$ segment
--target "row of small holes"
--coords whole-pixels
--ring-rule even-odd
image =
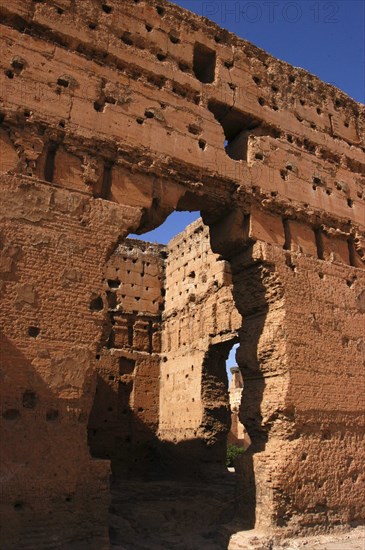
[[[324,182],[317,176],[313,176],[312,179],[313,182],[312,186],[313,190],[318,190],[316,189],[324,184]],[[280,172],[281,177],[285,182],[287,179],[288,174],[288,170],[291,172],[292,168],[289,164],[288,166],[287,164],[286,169],[281,169]],[[353,201],[351,198],[347,198],[347,203],[348,207],[352,208],[353,206]],[[332,194],[332,190],[330,189],[326,189],[325,191],[327,195],[331,195]]]
[[[207,145],[206,141],[202,139],[199,139],[198,142],[199,147],[201,150],[205,150]],[[146,110],[144,114],[145,116],[145,118],[151,119],[155,117],[154,113],[150,110]],[[143,124],[145,119],[141,117],[137,117],[136,120],[137,123],[141,125]],[[195,135],[195,131],[191,133],[194,133]]]
[[[260,86],[262,82],[260,77],[254,76],[252,78],[256,85]],[[341,107],[343,103],[342,102],[338,97],[335,101],[335,107]],[[295,77],[293,75],[289,75],[288,80],[292,83],[296,82],[295,81]],[[272,91],[276,93],[276,92],[280,91],[278,87],[274,85],[271,86]],[[316,109],[318,115],[322,115],[322,110],[319,106]],[[299,99],[300,103],[303,107],[306,103],[307,102],[303,99]],[[345,120],[344,125],[347,129],[349,126],[349,122]],[[315,89],[310,85],[307,87],[311,90]],[[263,98],[260,98],[261,101],[264,101]],[[262,105],[265,103],[259,103]]]

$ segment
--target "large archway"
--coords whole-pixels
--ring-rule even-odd
[[[186,546],[203,544],[207,535],[218,547],[227,547],[230,535],[245,524],[236,515],[240,496],[235,476],[226,469],[226,440],[230,425],[227,376],[225,362],[241,328],[242,320],[233,303],[231,274],[228,263],[211,251],[208,228],[199,219],[164,246],[128,238],[119,243],[106,265],[103,302],[108,310],[105,329],[98,356],[98,381],[95,399],[89,422],[89,443],[92,457],[111,460],[111,480],[110,537],[114,544],[165,547],[175,540]],[[152,510],[158,520],[140,535],[138,526]],[[161,491],[168,486],[168,499],[161,498]]]

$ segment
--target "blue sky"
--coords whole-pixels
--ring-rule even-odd
[[[200,15],[204,15],[230,31],[262,48],[274,56],[296,66],[301,67],[315,74],[325,81],[336,85],[358,101],[364,102],[365,88],[364,68],[365,64],[364,52],[365,42],[365,2],[361,0],[299,0],[293,1],[281,0],[178,0],[175,3]]]
[[[177,0],[175,3],[200,15],[206,16],[228,30],[253,43],[273,55],[295,66],[304,68],[325,81],[333,84],[358,101],[364,102],[365,92],[365,2],[361,0],[295,0]],[[199,217],[199,212],[172,214],[161,227],[140,237],[146,240],[166,243],[190,223]]]

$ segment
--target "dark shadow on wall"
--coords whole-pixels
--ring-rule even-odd
[[[159,440],[154,429],[141,420],[137,411],[133,411],[129,403],[132,386],[124,374],[117,379],[107,381],[99,375],[94,401],[88,424],[88,439],[91,455],[96,458],[110,460],[112,469],[111,486],[112,501],[110,509],[110,539],[112,544],[121,545],[125,548],[170,548],[177,542],[185,548],[208,548],[226,549],[232,533],[238,531],[229,525],[234,517],[237,508],[236,489],[237,482],[235,474],[228,472],[225,465],[225,447],[221,442],[199,439],[185,440],[176,444]],[[227,355],[232,342],[225,343]],[[225,366],[223,361],[222,370],[226,377]],[[133,383],[138,385],[138,378],[134,377]]]
[[[96,393],[88,424],[88,441],[91,454],[94,458],[110,460],[112,472],[111,481],[110,540],[112,544],[128,549],[170,548],[178,544],[183,548],[194,550],[198,548],[226,549],[231,535],[239,530],[236,523],[232,524],[237,512],[237,477],[226,469],[226,436],[230,420],[228,405],[225,360],[234,341],[230,340],[214,347],[208,352],[205,367],[210,371],[211,379],[206,387],[211,400],[221,394],[222,403],[218,403],[214,415],[205,418],[207,425],[203,427],[204,437],[182,441],[176,444],[160,440],[156,434],[157,428],[146,424],[141,417],[138,408],[132,409],[130,397],[138,388],[138,360],[134,371],[116,376],[111,373],[110,363],[103,364],[103,355],[99,361],[100,365]],[[207,437],[208,423],[213,437]],[[204,400],[207,409],[211,408],[209,400]],[[221,360],[214,364],[218,354]]]
[[[50,387],[48,379],[43,379],[30,360],[11,338],[0,332],[0,403],[1,407],[0,460],[0,510],[2,519],[0,545],[2,550],[25,549],[40,547],[48,549],[50,540],[55,541],[54,548],[87,549],[99,550],[106,542],[107,532],[105,526],[108,495],[108,480],[101,474],[108,469],[91,459],[85,440],[85,434],[89,402],[87,392],[79,399],[60,398]],[[42,337],[38,332],[39,357],[43,353],[49,364],[53,357],[46,351]],[[92,387],[94,373],[86,383]]]
[[[243,323],[239,336],[240,346],[237,351],[236,358],[244,380],[244,387],[239,418],[244,425],[251,440],[251,445],[237,462],[235,468],[238,478],[238,515],[243,523],[242,529],[253,529],[256,524],[256,512],[259,500],[257,492],[260,481],[260,473],[255,469],[254,458],[256,454],[264,451],[268,438],[268,428],[263,425],[262,420],[261,408],[265,386],[265,380],[260,359],[257,352],[260,339],[265,329],[265,323],[269,309],[267,284],[273,267],[253,259],[252,252],[252,245],[248,245],[237,253],[225,258],[230,262],[232,273],[234,302],[243,319]]]
[[[140,420],[135,412],[123,402],[125,398],[124,389],[121,397],[100,378],[89,423],[89,443],[92,456],[111,460],[112,472],[111,482],[110,539],[112,545],[121,545],[126,549],[148,550],[155,548],[166,549],[178,544],[183,548],[194,550],[198,548],[226,549],[233,532],[229,524],[235,516],[237,507],[235,474],[228,472],[225,466],[225,450],[223,459],[217,460],[217,454],[203,439],[185,440],[176,444],[159,440],[156,434]],[[104,423],[106,399],[110,403],[120,403],[119,411],[114,422]],[[95,428],[97,418],[99,428]]]
[[[202,424],[205,438],[214,450],[210,451],[217,453],[217,461],[219,464],[226,453],[227,437],[231,427],[231,414],[229,402],[228,385],[228,380],[226,368],[226,362],[233,345],[238,342],[238,336],[234,337],[226,335],[227,339],[210,345],[203,361],[202,382],[202,401],[204,409]],[[224,335],[220,335],[219,338],[224,338]]]
[[[235,274],[238,289],[235,298],[246,315],[246,324],[241,333],[241,347],[246,360],[240,363],[246,381],[242,419],[254,443],[236,469],[237,475],[228,471],[225,464],[226,438],[230,422],[225,364],[233,340],[211,346],[204,361],[202,399],[206,412],[203,417],[205,439],[185,440],[175,444],[159,440],[155,432],[139,418],[138,413],[129,407],[129,394],[125,379],[118,381],[114,389],[100,377],[89,423],[89,443],[92,456],[111,460],[112,472],[111,484],[112,502],[110,510],[110,539],[112,544],[121,544],[127,549],[137,548],[143,549],[172,547],[177,542],[187,549],[206,548],[227,549],[231,535],[240,530],[253,528],[255,524],[256,484],[253,455],[265,449],[267,434],[261,423],[260,407],[265,384],[257,356],[256,347],[263,329],[268,308],[265,297],[266,290],[262,282],[262,266],[253,265]]]
[[[242,486],[242,492],[245,497],[241,499],[242,513],[247,529],[257,528],[257,515],[258,507],[270,514],[270,501],[269,487],[264,464],[255,460],[255,455],[264,452],[269,438],[270,424],[263,422],[262,409],[264,407],[263,398],[267,383],[265,378],[270,370],[275,371],[275,361],[276,345],[275,336],[271,333],[272,327],[268,322],[268,315],[270,310],[281,307],[282,289],[275,272],[275,267],[268,262],[252,259],[252,247],[248,247],[243,253],[232,260],[232,266],[234,289],[234,298],[237,308],[242,315],[244,320],[240,335],[240,346],[237,352],[237,361],[243,376],[244,384],[240,413],[240,420],[247,430],[251,440],[251,445],[244,454],[238,471]]]

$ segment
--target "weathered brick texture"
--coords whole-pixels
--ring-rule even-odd
[[[162,534],[146,519],[148,490],[155,507],[165,486],[133,485],[119,498],[123,480],[143,471],[181,481],[190,476],[190,485],[169,490],[188,504],[191,491],[205,503],[192,508],[201,521],[188,524],[200,536],[192,545],[199,548],[212,524],[228,520],[216,504],[233,498],[224,465],[224,441],[230,423],[223,363],[234,338],[241,340],[237,358],[246,384],[240,417],[253,441],[242,466],[241,521],[278,535],[317,527],[322,528],[364,521],[363,435],[364,381],[364,260],[365,246],[364,185],[365,107],[302,69],[292,67],[209,22],[164,1],[98,0],[0,1],[0,168],[2,224],[0,238],[2,354],[1,386],[3,548],[107,548],[110,541],[131,547],[152,547]],[[158,225],[174,210],[200,210],[206,227],[195,226],[170,244],[166,260],[158,247],[123,242],[128,233],[143,232]],[[178,519],[160,542],[163,547],[187,543]],[[109,475],[113,471],[115,521],[108,536]],[[127,461],[133,441],[142,443],[135,466]],[[136,495],[130,517],[124,507],[127,494]],[[161,501],[160,518],[173,517]],[[195,469],[179,471],[191,459]],[[209,227],[211,249],[204,249]],[[140,521],[147,526],[141,542]]]

